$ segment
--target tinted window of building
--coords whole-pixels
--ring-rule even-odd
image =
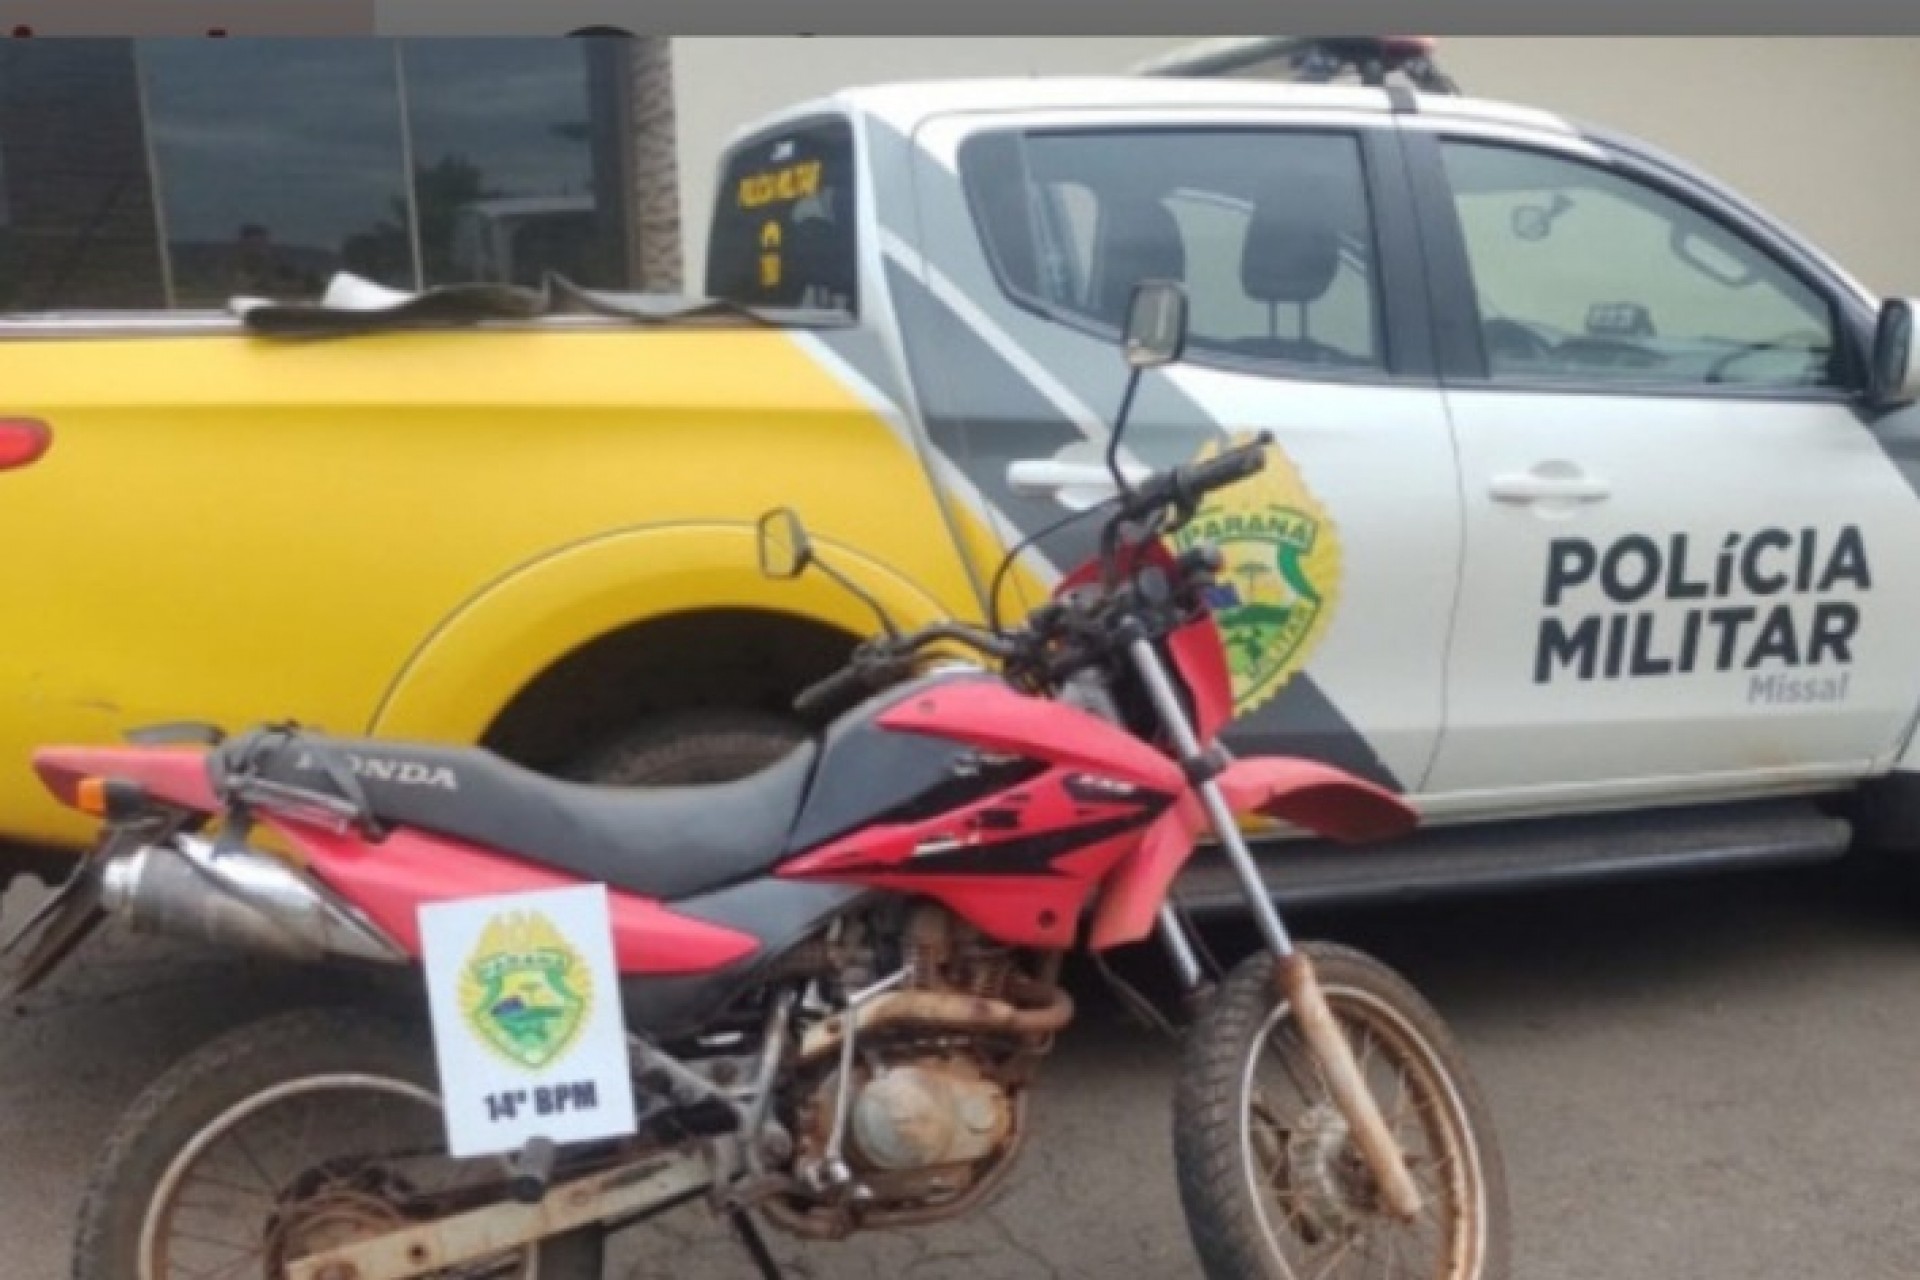
[[[625,284],[625,202],[621,183],[619,98],[605,93],[601,68],[616,71],[623,65],[623,40],[425,40],[406,44],[402,55],[412,141],[421,254],[427,284],[494,279],[535,286],[549,270],[582,284],[615,287]]]
[[[90,308],[151,308],[165,306],[165,292],[148,171],[132,42],[123,40],[17,40],[0,44],[0,195],[0,311]]]
[[[237,293],[292,298],[316,295],[335,271],[344,269],[394,287],[415,286],[395,47],[391,42],[358,40],[223,41],[183,40],[142,41],[141,54],[158,192],[171,263],[173,300],[177,306],[218,306]]]
[[[399,288],[468,280],[536,282],[551,269],[589,286],[628,284],[627,254],[630,45],[625,40],[165,40],[75,39],[0,43],[0,311],[219,307],[237,294],[311,298],[341,269]]]

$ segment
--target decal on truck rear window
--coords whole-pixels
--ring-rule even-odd
[[[1873,586],[1865,542],[1858,525],[1835,530],[1770,528],[1725,534],[1716,547],[1703,548],[1682,532],[1660,540],[1644,534],[1625,535],[1603,546],[1581,537],[1554,538],[1548,546],[1543,603],[1552,613],[1540,621],[1533,676],[1536,683],[1654,678],[1703,672],[1746,672],[1748,701],[1760,704],[1841,701],[1848,695],[1848,674],[1862,617],[1859,599]],[[1685,602],[1682,609],[1658,608],[1664,602]]]
[[[855,312],[857,308],[856,172],[852,129],[843,119],[795,127],[740,146],[728,157],[718,196],[708,256],[706,292],[711,296],[754,306],[802,307]]]
[[[772,170],[743,175],[736,183],[735,206],[740,209],[758,209],[769,204],[790,202],[814,197],[819,193],[822,164],[818,160],[791,164]]]

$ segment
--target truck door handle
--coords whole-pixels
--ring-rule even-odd
[[[1010,463],[1006,473],[1007,486],[1019,497],[1052,498],[1071,510],[1084,510],[1115,494],[1112,476],[1103,462],[1050,458],[1017,460]],[[1151,474],[1151,470],[1132,462],[1122,462],[1121,470],[1131,484],[1143,481]]]
[[[1497,501],[1512,503],[1581,503],[1602,501],[1611,496],[1611,485],[1603,478],[1591,475],[1568,463],[1542,463],[1528,471],[1497,476],[1489,482],[1489,493]]]

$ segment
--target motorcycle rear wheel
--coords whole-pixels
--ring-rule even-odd
[[[1458,1048],[1439,1017],[1411,986],[1379,962],[1349,948],[1308,945],[1327,999],[1405,1153],[1424,1202],[1421,1216],[1407,1224],[1388,1216],[1273,977],[1273,960],[1263,952],[1236,967],[1186,1035],[1175,1101],[1175,1162],[1182,1203],[1196,1250],[1209,1280],[1315,1280],[1365,1276],[1404,1280],[1507,1280],[1510,1226],[1503,1165],[1488,1110]]]
[[[288,1259],[405,1225],[426,1196],[457,1195],[460,1187],[498,1178],[499,1160],[455,1160],[445,1153],[431,1046],[422,1030],[361,1012],[330,1010],[283,1014],[241,1028],[186,1057],[152,1084],[119,1122],[96,1166],[81,1207],[73,1280],[178,1280],[211,1275],[278,1277]],[[601,1280],[605,1233],[589,1228],[439,1274],[472,1280]]]

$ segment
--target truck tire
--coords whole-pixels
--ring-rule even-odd
[[[1840,811],[1853,825],[1853,851],[1841,869],[1866,894],[1884,900],[1909,913],[1920,909],[1920,775],[1904,772],[1866,783]]]
[[[385,1121],[365,1126],[365,1135],[416,1161],[425,1148],[394,1133],[395,1105],[420,1109],[421,1138],[439,1128],[435,1058],[424,1024],[393,1021],[363,1009],[328,1009],[279,1014],[231,1032],[180,1061],[152,1084],[119,1121],[96,1165],[81,1206],[72,1274],[76,1280],[179,1280],[209,1272],[175,1265],[174,1250],[218,1245],[232,1252],[259,1249],[261,1266],[248,1274],[280,1273],[273,1259],[355,1239],[359,1227],[374,1234],[406,1220],[402,1206],[391,1206],[375,1191],[403,1175],[384,1172],[386,1157],[352,1147],[354,1116]],[[221,1241],[172,1230],[177,1215],[214,1213],[185,1194],[199,1165],[217,1160],[228,1141],[238,1145],[225,1157],[277,1195],[257,1194],[259,1222],[223,1203]],[[513,1280],[597,1280],[602,1275],[605,1231],[596,1225],[553,1238],[498,1262],[512,1265]],[[311,1135],[312,1147],[297,1146],[290,1161],[260,1160],[240,1133],[281,1105],[302,1103],[314,1109],[304,1126],[284,1130]],[[356,1189],[338,1190],[348,1160],[368,1161]],[[302,1161],[344,1143],[348,1147],[302,1172]],[[377,1098],[383,1109],[358,1115],[355,1096]],[[214,1192],[232,1188],[233,1170],[221,1165],[226,1181],[207,1179]],[[283,1143],[268,1149],[269,1157],[287,1156]],[[320,1114],[339,1127],[311,1123]]]
[[[731,781],[751,774],[781,758],[807,737],[806,726],[792,719],[765,712],[715,708],[669,714],[625,732],[582,754],[570,775],[581,780],[605,785],[634,787],[677,785]]]

